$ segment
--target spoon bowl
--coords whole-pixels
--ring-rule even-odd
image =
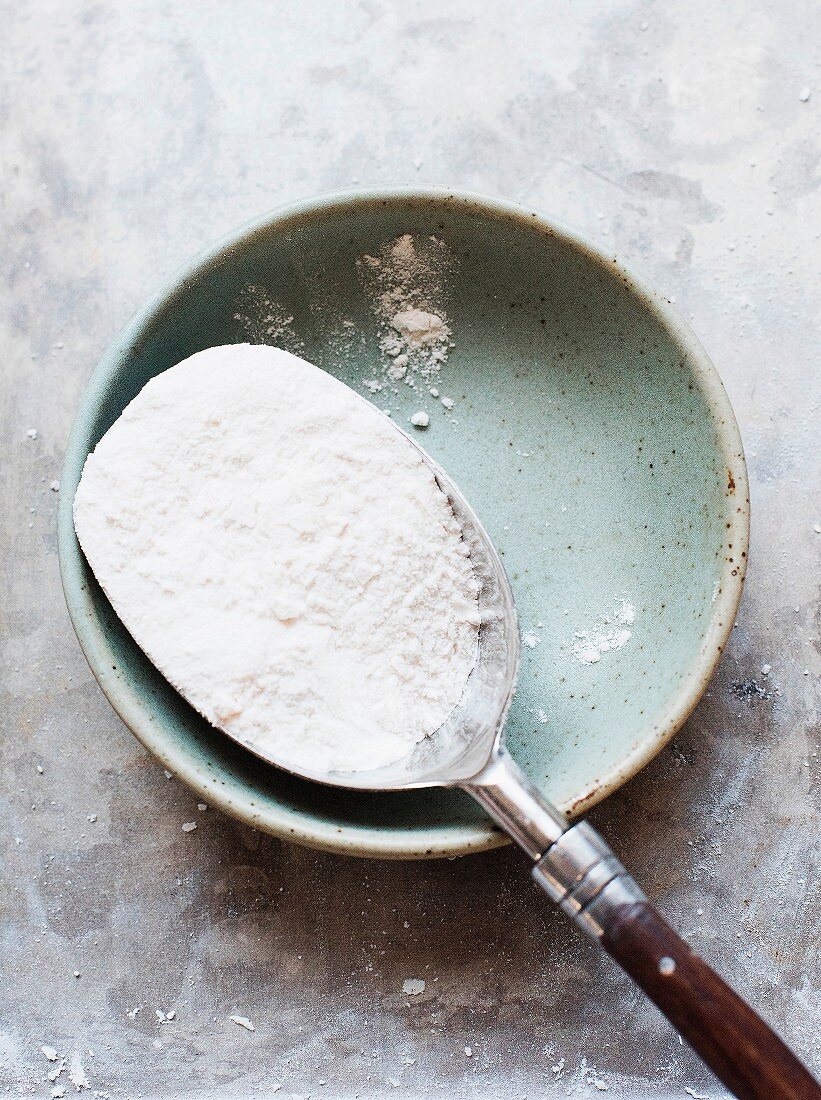
[[[259,745],[244,746],[267,762],[309,781],[360,791],[396,791],[460,785],[480,772],[501,744],[506,719],[515,690],[521,651],[517,618],[512,590],[500,557],[476,514],[450,478],[407,433],[402,432],[429,468],[441,490],[448,499],[470,553],[470,559],[479,588],[478,595],[480,621],[476,661],[458,705],[438,731],[418,743],[404,758],[378,769],[347,772],[295,770]]]

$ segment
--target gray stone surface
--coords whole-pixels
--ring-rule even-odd
[[[203,244],[268,207],[312,192],[369,183],[448,183],[525,201],[606,240],[675,301],[716,360],[736,408],[751,463],[754,526],[751,574],[736,632],[710,692],[673,745],[593,816],[676,924],[819,1069],[818,743],[819,717],[819,417],[821,9],[810,0],[675,4],[631,2],[290,3],[138,0],[108,4],[33,0],[2,4],[2,355],[3,488],[2,579],[3,703],[0,1084],[12,1096],[49,1096],[42,1043],[81,1057],[91,1096],[234,1096],[299,1095],[548,1096],[723,1096],[723,1090],[612,965],[553,913],[528,883],[523,862],[511,849],[457,862],[404,865],[338,859],[287,846],[197,807],[191,795],[156,766],[111,712],[84,663],[65,614],[57,572],[54,491],[73,409],[104,346],[148,292]],[[406,977],[424,978],[425,994],[402,996]],[[228,1020],[231,1013],[252,1018],[253,1034]]]

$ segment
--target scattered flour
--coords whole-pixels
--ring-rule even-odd
[[[71,1055],[69,1062],[68,1074],[71,1082],[78,1091],[90,1088],[89,1083],[79,1053],[75,1052]]]
[[[576,632],[572,647],[573,656],[583,664],[591,664],[599,662],[603,655],[623,648],[630,640],[632,636],[631,628],[635,621],[635,608],[628,600],[622,599],[617,601],[616,610],[607,616],[601,616],[592,630]]]
[[[414,978],[409,978],[404,980],[402,987],[402,992],[409,996],[415,996],[425,992],[426,984],[425,980]]]
[[[533,631],[527,631],[522,634],[522,642],[525,647],[532,649],[539,645],[541,641],[541,636]]]
[[[422,392],[439,372],[452,347],[450,328],[445,310],[447,276],[452,269],[453,261],[444,243],[435,237],[415,237],[405,234],[382,247],[377,256],[364,255],[357,262],[357,270],[362,288],[380,327],[380,349],[384,358],[383,382],[396,384],[402,382]]]
[[[274,299],[265,287],[257,285],[249,285],[235,301],[233,319],[239,323],[245,335],[254,343],[274,344],[297,355],[303,349],[303,342],[293,329],[294,317],[278,302]]]
[[[571,1094],[582,1089],[588,1090],[592,1088],[598,1091],[609,1091],[609,1084],[588,1062],[587,1057],[582,1057],[578,1066],[569,1076],[569,1086],[566,1093]]]
[[[384,415],[333,377],[284,351],[264,346],[234,345],[203,351],[151,380],[102,439],[86,463],[74,503],[76,533],[94,572],[125,625],[160,670],[210,722],[280,763],[316,773],[377,767],[400,759],[419,741],[439,728],[457,704],[475,662],[478,626],[477,585],[461,533],[446,498],[416,450]]]
[[[407,367],[409,360],[409,352],[432,349],[433,361],[440,362],[447,357],[441,346],[447,342],[450,331],[445,321],[437,314],[418,309],[409,309],[395,313],[390,320],[391,326],[398,335],[402,346],[407,349],[407,352],[400,351],[394,360],[394,367]],[[388,354],[393,354],[391,349]]]

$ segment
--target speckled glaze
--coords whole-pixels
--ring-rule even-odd
[[[437,234],[457,260],[449,283],[447,309],[455,346],[441,376],[440,390],[457,400],[452,422],[435,405],[423,443],[466,493],[504,557],[524,630],[536,632],[540,643],[525,650],[519,687],[508,722],[507,743],[523,768],[554,802],[573,815],[591,806],[636,773],[683,723],[704,690],[732,627],[746,568],[749,518],[746,469],[737,425],[719,378],[691,331],[618,260],[538,213],[485,197],[439,190],[359,192],[305,201],[265,216],[208,249],[146,305],[108,349],[92,378],[71,432],[62,479],[59,543],[62,578],[70,615],[91,668],[114,707],[144,745],[206,800],[259,829],[317,847],[352,854],[405,858],[466,854],[506,842],[465,795],[445,790],[366,795],[306,783],[266,765],[208,726],[160,676],[124,630],[87,568],[72,530],[71,503],[86,454],[149,378],[204,347],[248,339],[235,315],[237,299],[249,284],[262,285],[292,318],[304,355],[360,391],[379,354],[376,325],[354,275],[355,259],[403,233]],[[622,596],[637,612],[630,643],[595,664],[583,665],[571,654],[574,633],[590,629]],[[400,423],[420,405],[410,390],[390,402]],[[344,345],[343,319],[353,321],[358,338]]]

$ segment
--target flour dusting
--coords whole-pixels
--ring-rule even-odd
[[[294,317],[275,299],[265,287],[258,285],[250,285],[240,294],[235,303],[233,319],[239,323],[245,335],[254,343],[274,344],[297,355],[303,350],[303,342],[293,328]]]
[[[572,648],[573,656],[584,665],[598,663],[605,654],[621,649],[630,641],[633,632],[631,628],[635,622],[635,607],[627,600],[622,598],[616,601],[616,609],[608,615],[599,617],[593,629],[575,632]]]
[[[79,1053],[75,1052],[70,1056],[68,1074],[71,1082],[75,1087],[77,1091],[88,1089],[90,1085]]]
[[[382,384],[405,384],[422,393],[438,374],[452,347],[451,331],[445,311],[447,278],[454,264],[445,243],[434,236],[416,238],[408,232],[382,247],[377,256],[363,255],[356,264],[360,284],[379,325],[380,335],[379,345],[383,357]]]

